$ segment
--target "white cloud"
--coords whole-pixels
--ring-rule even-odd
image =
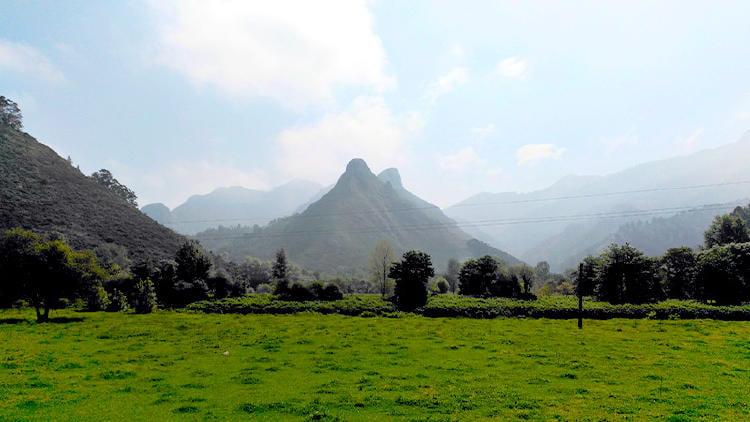
[[[451,92],[460,86],[468,82],[468,76],[467,69],[463,67],[456,67],[446,74],[442,76],[432,83],[428,91],[427,96],[433,104],[441,96]]]
[[[408,154],[407,141],[416,135],[424,124],[422,118],[417,114],[411,113],[401,118],[393,115],[382,97],[358,97],[346,110],[328,114],[312,125],[284,130],[278,137],[279,156],[278,167],[289,177],[312,179],[322,183],[330,183],[342,173],[348,161],[354,158],[363,158],[373,170],[402,164]]]
[[[519,148],[516,152],[516,156],[518,165],[531,164],[535,162],[553,159],[559,159],[567,149],[552,144],[528,144]]]
[[[626,134],[608,138],[603,138],[601,141],[604,146],[606,146],[607,153],[612,153],[624,147],[637,145],[639,142],[639,137],[633,134]]]
[[[473,147],[465,147],[457,152],[456,154],[444,156],[439,159],[439,166],[445,170],[454,171],[459,171],[464,170],[470,167],[484,166],[485,162],[476,152]]]
[[[496,67],[498,74],[505,78],[522,80],[526,79],[528,72],[528,68],[527,61],[523,59],[518,59],[515,57],[510,57],[500,61]]]
[[[60,81],[64,79],[63,75],[52,63],[49,58],[37,50],[25,44],[0,39],[0,72],[6,70],[11,72],[29,75],[48,81],[55,82]]]
[[[477,141],[481,142],[483,140],[488,136],[494,132],[495,128],[494,124],[492,123],[485,127],[472,128],[471,131],[475,136],[476,134]]]
[[[114,162],[107,163],[119,180],[134,189],[139,196],[139,205],[145,205],[152,202],[161,202],[172,208],[182,203],[191,195],[208,193],[219,187],[240,186],[247,188],[264,190],[270,188],[267,176],[262,170],[243,171],[227,163],[204,160],[196,161],[178,160],[152,171],[143,172]]]
[[[151,3],[161,20],[160,62],[179,71],[198,86],[210,85],[230,96],[259,96],[271,98],[289,107],[296,108],[330,101],[335,88],[346,86],[365,86],[377,91],[393,85],[394,80],[385,74],[386,54],[380,39],[373,31],[373,20],[365,0],[330,0],[310,2],[289,0],[260,1],[227,0],[219,1],[188,0],[166,3],[155,1]]]

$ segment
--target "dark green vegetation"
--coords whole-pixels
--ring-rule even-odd
[[[577,299],[572,296],[553,295],[540,297],[536,300],[523,300],[508,298],[476,298],[453,295],[436,295],[428,298],[425,305],[413,310],[414,313],[432,317],[463,317],[484,319],[502,317],[528,317],[535,318],[568,319],[576,318],[578,314]],[[302,312],[314,312],[329,314],[399,317],[405,315],[398,313],[396,305],[375,295],[349,295],[340,300],[327,302],[315,301],[292,301],[280,300],[270,295],[253,295],[245,297],[199,302],[187,306],[188,310],[209,313],[268,314],[286,314]],[[634,318],[639,319],[645,318],[666,320],[712,318],[710,319],[745,321],[750,320],[750,305],[738,306],[719,306],[690,301],[669,300],[653,304],[625,304],[615,305],[586,297],[584,301],[584,318],[591,319]]]
[[[396,169],[387,170],[382,178],[375,176],[361,159],[351,161],[335,186],[319,200],[311,204],[300,214],[276,220],[264,228],[237,227],[208,230],[197,235],[203,245],[217,253],[227,253],[231,258],[240,259],[248,255],[269,259],[274,251],[284,247],[292,261],[310,270],[342,274],[354,274],[366,267],[368,255],[377,241],[385,237],[392,243],[397,254],[413,249],[418,249],[430,254],[436,264],[442,265],[451,257],[463,258],[488,254],[499,257],[509,263],[520,263],[517,259],[472,238],[461,230],[454,222],[443,215],[439,208],[417,198],[402,187]]]
[[[10,420],[154,420],[201,419],[340,420],[646,420],[745,420],[749,418],[750,325],[746,322],[617,320],[589,322],[583,332],[574,328],[574,321],[498,319],[356,318],[310,314],[283,316],[202,315],[161,312],[147,315],[63,313],[63,317],[80,322],[40,325],[28,323],[29,312],[1,311],[0,334],[0,414]]]
[[[131,259],[160,258],[171,257],[184,240],[181,236],[158,224],[92,178],[87,177],[48,147],[38,142],[27,134],[0,124],[0,218],[0,231],[20,227],[41,234],[62,235],[68,244],[77,249],[93,249],[104,244],[115,244],[126,248]]]

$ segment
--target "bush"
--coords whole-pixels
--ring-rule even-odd
[[[118,312],[127,311],[130,307],[126,295],[119,290],[115,288],[110,298],[110,303],[106,310],[109,312]]]
[[[140,280],[136,285],[135,290],[135,294],[133,302],[135,312],[141,314],[145,314],[153,312],[157,306],[157,300],[154,286],[150,279]]]
[[[100,283],[96,283],[88,290],[86,297],[86,310],[91,311],[102,311],[106,309],[110,304],[110,300],[108,294]]]

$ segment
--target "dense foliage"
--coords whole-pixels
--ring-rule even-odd
[[[126,202],[130,206],[137,208],[137,197],[134,191],[133,191],[116,179],[114,177],[109,170],[102,169],[91,174],[91,178],[97,182],[109,191]]]
[[[412,310],[425,304],[427,300],[427,282],[434,274],[430,256],[423,252],[417,251],[408,251],[403,254],[402,260],[393,264],[387,276],[395,280],[395,287],[394,296],[397,306],[402,310]]]

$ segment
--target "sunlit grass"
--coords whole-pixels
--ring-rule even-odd
[[[617,320],[586,321],[583,332],[576,329],[574,320],[518,319],[434,319],[421,317],[367,318],[311,314],[283,315],[212,315],[164,312],[150,315],[56,312],[54,317],[83,317],[83,321],[36,325],[31,312],[1,311],[0,332],[0,419],[83,420],[235,419],[334,420],[468,420],[524,418],[538,420],[666,419],[679,420],[747,420],[750,416],[750,322]]]

